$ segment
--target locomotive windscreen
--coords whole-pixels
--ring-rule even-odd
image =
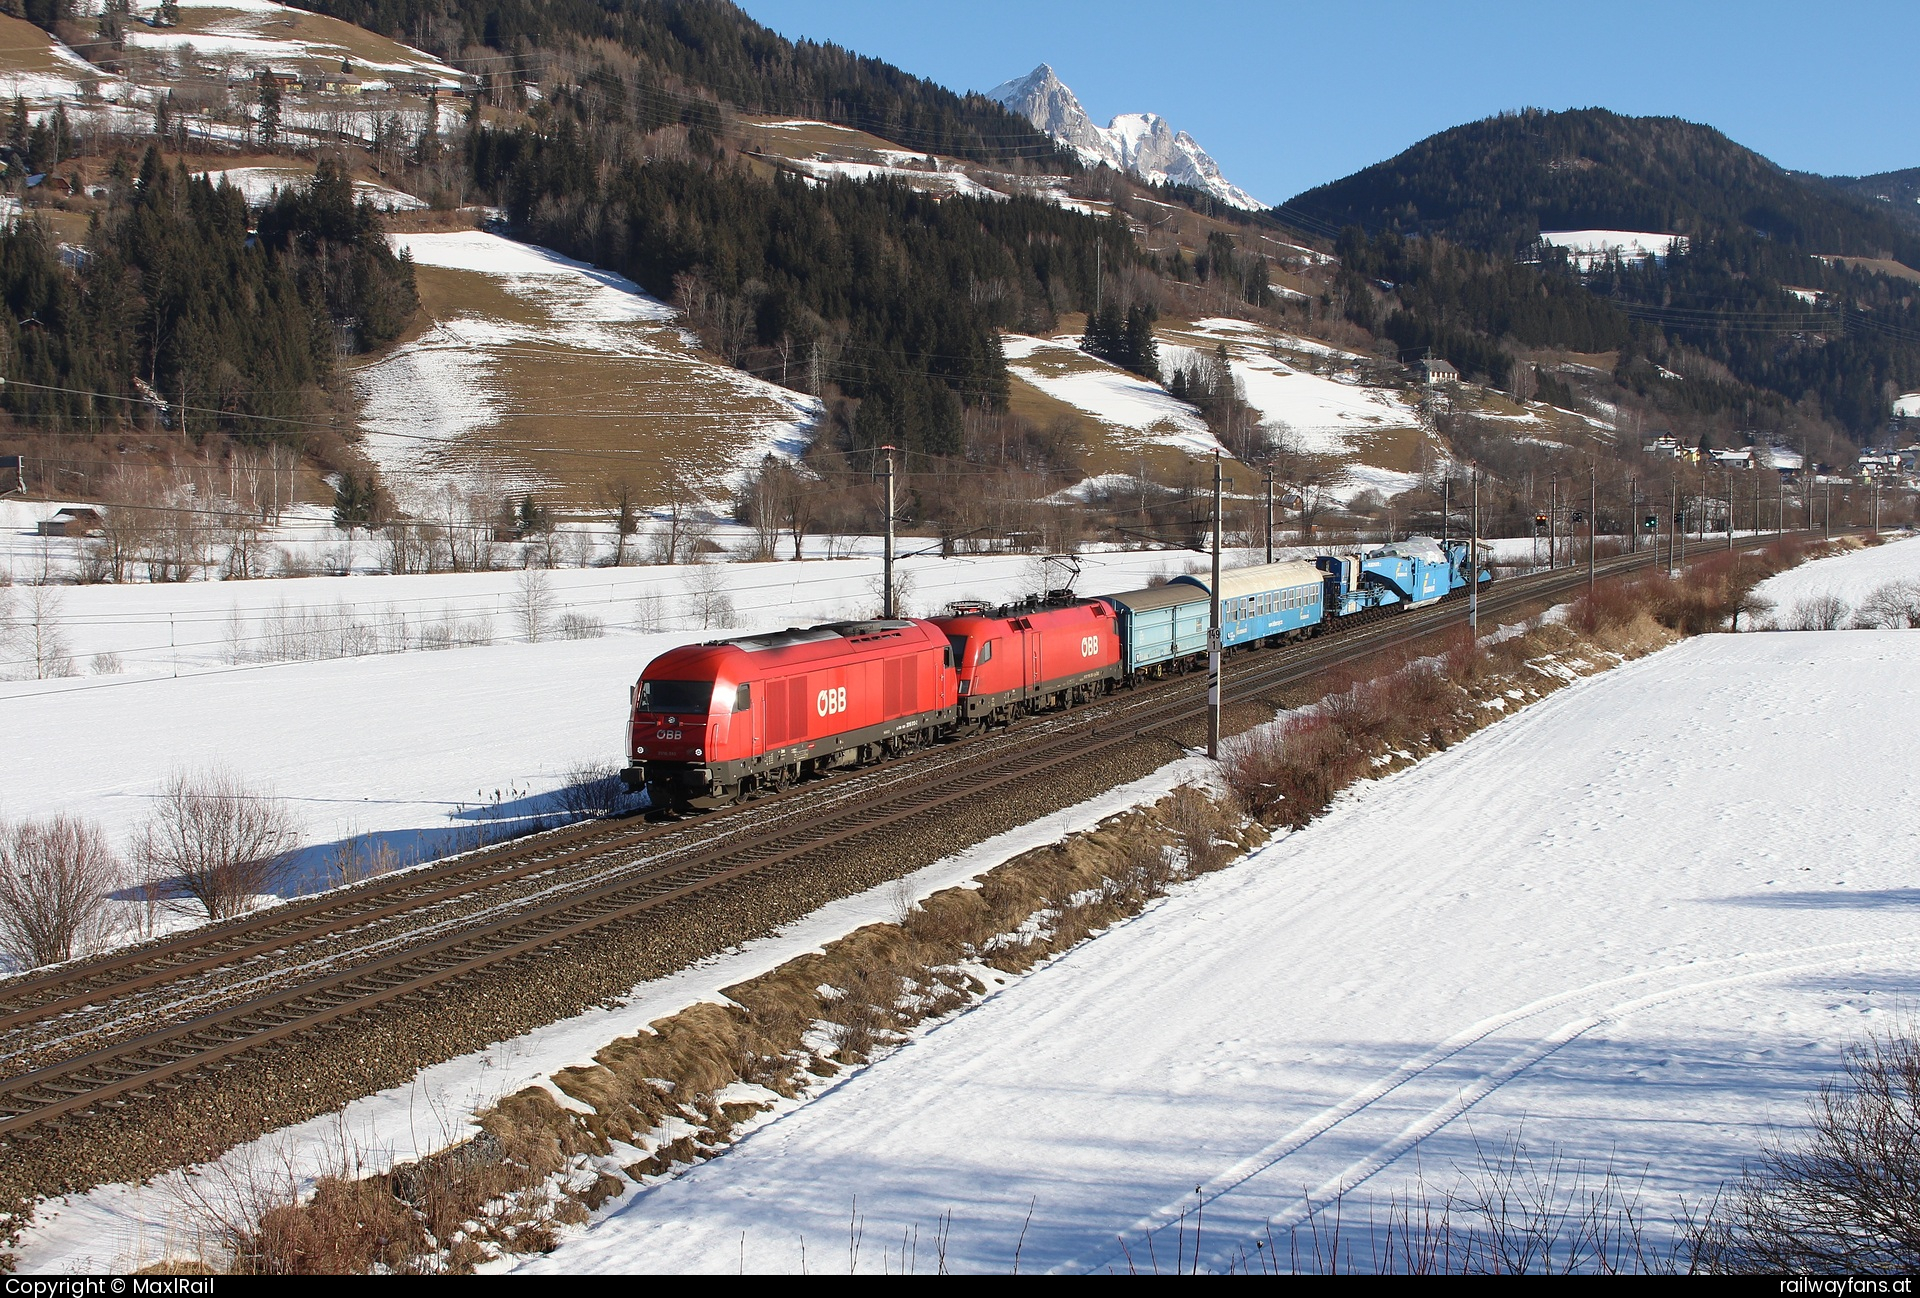
[[[706,714],[709,710],[714,687],[714,681],[682,681],[642,680],[638,708],[642,712]]]

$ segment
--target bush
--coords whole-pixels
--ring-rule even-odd
[[[1702,1232],[1707,1268],[1720,1272],[1800,1274],[1896,1274],[1920,1269],[1920,1103],[1920,1041],[1912,1025],[1849,1050],[1841,1079],[1825,1085],[1810,1106],[1812,1133],[1798,1146],[1773,1145],[1733,1192],[1729,1207]]]
[[[57,963],[87,952],[111,935],[107,901],[110,893],[124,882],[123,867],[99,827],[90,822],[61,814],[44,821],[21,822],[0,832],[0,950],[24,968]]]
[[[1854,626],[1865,629],[1903,629],[1920,626],[1920,580],[1904,579],[1884,584],[1873,591],[1861,603],[1855,614]]]
[[[556,624],[556,631],[561,639],[574,640],[601,638],[605,633],[605,624],[603,620],[588,614],[576,612],[568,612],[561,615]]]
[[[1839,629],[1845,626],[1852,611],[1849,605],[1835,594],[1828,592],[1800,600],[1792,607],[1782,624],[1784,629],[1806,631]]]
[[[1328,806],[1336,793],[1364,771],[1367,759],[1351,747],[1344,731],[1323,713],[1293,717],[1281,725],[1264,727],[1229,741],[1222,766],[1229,787],[1252,813],[1268,823],[1292,827],[1304,825]]]
[[[620,766],[607,762],[580,762],[572,766],[563,777],[563,783],[553,796],[565,811],[578,818],[600,818],[612,815],[625,808],[631,796],[620,776]]]
[[[1629,626],[1644,613],[1645,608],[1638,590],[1624,581],[1616,579],[1597,584],[1592,592],[1577,600],[1566,618],[1569,625],[1585,634],[1592,635]]]
[[[231,772],[216,769],[198,773],[176,772],[164,788],[137,839],[136,852],[148,882],[165,904],[180,910],[202,912],[209,920],[227,919],[250,910],[256,898],[280,883],[298,845],[292,816],[283,803],[269,793],[249,787]]]

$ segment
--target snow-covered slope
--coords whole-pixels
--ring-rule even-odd
[[[1105,129],[1094,124],[1071,90],[1060,81],[1050,66],[1043,63],[1030,74],[995,87],[987,96],[1020,113],[1057,140],[1072,147],[1089,163],[1105,162],[1151,183],[1190,185],[1240,209],[1259,210],[1267,206],[1227,180],[1213,158],[1185,131],[1175,132],[1163,117],[1150,113],[1120,114]]]
[[[942,1238],[941,1263],[957,1272],[1024,1270],[1170,1269],[1176,1245],[1194,1271],[1246,1267],[1271,1222],[1281,1250],[1306,1201],[1334,1203],[1349,1233],[1386,1220],[1389,1193],[1443,1193],[1487,1151],[1520,1136],[1543,1166],[1551,1151],[1638,1184],[1654,1230],[1683,1194],[1697,1209],[1778,1124],[1790,1131],[1850,1040],[1895,1022],[1920,987],[1908,956],[1920,934],[1907,831],[1920,807],[1909,781],[1861,779],[1867,771],[1904,769],[1920,711],[1920,634],[1849,632],[1704,638],[1584,682],[1410,770],[1349,795],[1324,820],[1186,888],[933,1030],[678,1179],[650,1190],[529,1269],[567,1272],[790,1270],[848,1263],[854,1235],[860,1267],[893,1269]]]

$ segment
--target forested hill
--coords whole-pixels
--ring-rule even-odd
[[[638,62],[639,100],[655,95],[654,115],[673,121],[683,110],[676,91],[693,87],[743,111],[815,118],[865,130],[911,148],[982,161],[1030,159],[1052,171],[1078,171],[1078,159],[1004,106],[975,93],[963,96],[876,58],[862,56],[832,44],[789,40],[761,25],[726,0],[289,0],[299,5],[429,49],[475,73],[506,72],[532,51],[583,48],[597,42],[611,43]]]
[[[1881,207],[1908,228],[1920,232],[1920,167],[1858,177],[1840,176],[1807,178],[1810,182],[1829,185]]]
[[[1920,266],[1920,234],[1879,206],[1829,186],[1809,184],[1709,127],[1673,118],[1627,117],[1597,108],[1553,113],[1531,109],[1470,123],[1429,137],[1393,158],[1295,197],[1286,205],[1334,226],[1358,225],[1372,232],[1437,235],[1493,252],[1516,253],[1533,244],[1542,230],[1605,229],[1678,233],[1696,236],[1752,233],[1806,252],[1892,258]]]

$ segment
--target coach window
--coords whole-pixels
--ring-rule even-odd
[[[751,707],[750,686],[744,683],[737,686],[733,710],[736,714],[749,711]]]

